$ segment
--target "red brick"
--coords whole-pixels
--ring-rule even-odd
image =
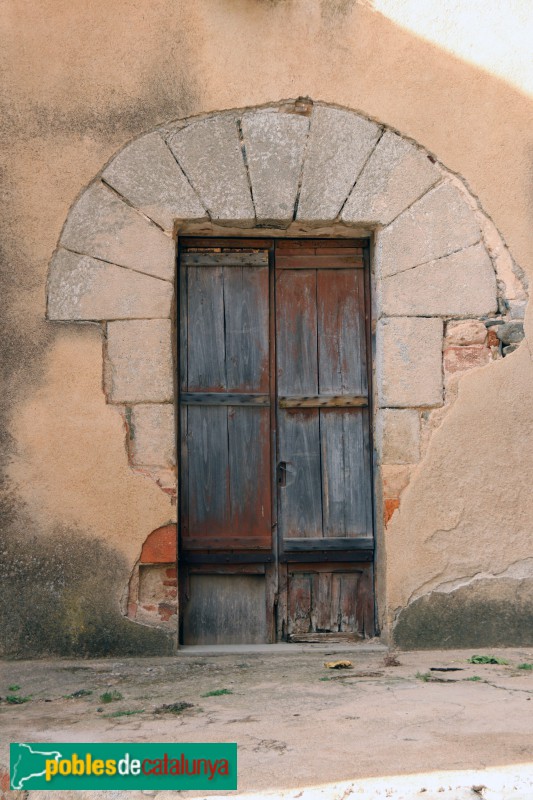
[[[393,514],[399,507],[400,502],[399,498],[390,498],[385,500],[384,505],[384,521],[385,525],[387,525]]]
[[[176,615],[177,611],[176,606],[166,603],[160,603],[158,607],[158,612],[160,617],[162,621],[169,621],[172,616]]]
[[[165,570],[165,573],[168,578],[172,578],[176,579],[177,577],[177,568],[175,567],[170,567]]]
[[[497,347],[499,346],[499,340],[495,330],[492,328],[488,330],[487,346],[492,347],[494,346]]]
[[[491,359],[491,354],[489,349],[483,345],[472,345],[468,346],[455,346],[449,347],[444,350],[444,367],[446,372],[451,373],[468,370],[474,367],[486,365]]]
[[[176,547],[177,533],[175,524],[171,524],[157,529],[151,532],[143,544],[140,561],[142,563],[150,563],[154,564],[161,563],[176,563]]]

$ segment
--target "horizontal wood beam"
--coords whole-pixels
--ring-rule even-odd
[[[269,395],[265,394],[248,394],[226,393],[218,393],[199,392],[195,393],[180,393],[179,401],[182,405],[237,406],[253,406],[268,407],[270,403]]]
[[[318,395],[314,396],[283,396],[279,398],[279,406],[282,408],[314,408],[335,407],[339,408],[346,407],[364,407],[368,406],[368,397],[356,395],[337,395],[333,396],[323,395]]]
[[[280,563],[294,564],[321,563],[337,564],[338,562],[347,563],[361,563],[373,561],[373,550],[324,550],[315,552],[311,551],[307,552],[281,552],[278,559]]]
[[[350,268],[363,269],[364,265],[362,257],[354,255],[316,255],[312,253],[306,254],[288,254],[280,253],[276,255],[276,269],[327,269]]]
[[[285,552],[293,551],[314,551],[337,550],[348,550],[352,549],[357,550],[373,551],[374,547],[374,539],[370,536],[368,537],[358,537],[312,538],[287,538],[283,540],[283,548]]]
[[[181,262],[182,266],[197,267],[213,267],[217,266],[228,267],[267,267],[269,262],[267,250],[262,252],[232,252],[210,253],[186,252],[182,253],[181,258]]]

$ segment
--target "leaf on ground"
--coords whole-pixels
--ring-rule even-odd
[[[351,661],[347,660],[340,660],[338,661],[324,662],[324,667],[330,669],[353,669],[353,665]]]

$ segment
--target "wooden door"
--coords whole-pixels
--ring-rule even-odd
[[[254,641],[371,633],[371,589],[372,518],[367,346],[367,294],[361,242],[188,239],[180,246],[179,311],[180,544],[183,640],[191,643]]]

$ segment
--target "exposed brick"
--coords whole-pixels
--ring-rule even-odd
[[[500,341],[494,329],[490,328],[487,335],[487,347],[499,347],[499,343]]]
[[[384,521],[385,525],[387,525],[395,511],[399,508],[400,501],[399,498],[389,498],[384,500]]]
[[[169,524],[153,531],[147,538],[142,547],[140,563],[171,563],[176,561],[176,552],[177,528],[175,524]]]
[[[468,370],[477,367],[486,365],[491,359],[491,354],[489,349],[482,345],[472,345],[463,347],[457,346],[449,347],[444,350],[444,367],[446,372],[451,373]]]

